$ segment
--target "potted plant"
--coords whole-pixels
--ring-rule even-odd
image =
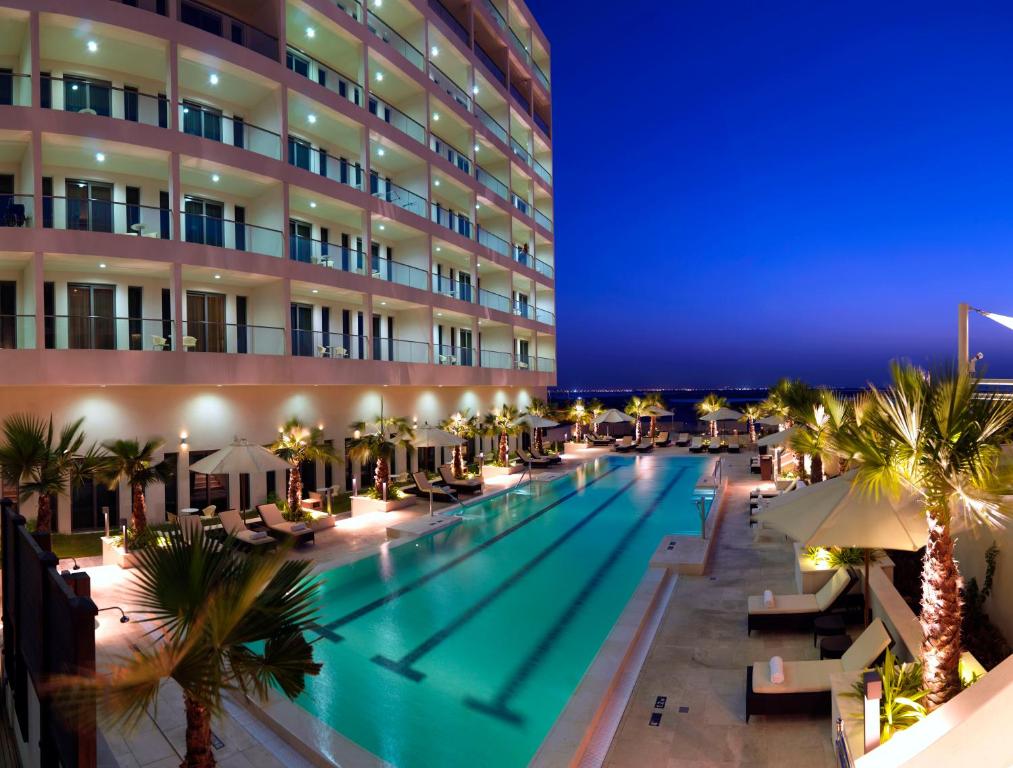
[[[374,482],[371,487],[362,489],[359,495],[351,497],[352,516],[369,511],[390,511],[413,504],[416,499],[407,496],[400,487],[391,484],[390,464],[399,446],[409,450],[414,433],[409,421],[402,417],[385,417],[382,411],[371,426],[362,421],[352,424],[353,438],[348,447],[348,458],[364,463],[375,461]]]

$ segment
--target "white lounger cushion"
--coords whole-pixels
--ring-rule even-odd
[[[820,661],[783,661],[784,682],[779,684],[771,682],[770,661],[754,662],[752,684],[754,693],[774,694],[830,691],[830,675],[844,671],[841,660],[828,660]]]
[[[826,611],[846,588],[850,581],[850,575],[846,568],[838,568],[834,575],[815,595],[817,604],[820,611]]]
[[[774,596],[774,604],[771,608],[764,607],[763,595],[748,596],[748,612],[755,615],[762,614],[818,613],[819,609],[814,594],[785,594]]]
[[[841,660],[844,671],[856,671],[863,670],[870,666],[891,643],[892,639],[885,627],[881,619],[876,617],[843,655]]]

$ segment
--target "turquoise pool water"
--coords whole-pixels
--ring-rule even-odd
[[[454,528],[324,573],[316,655],[324,666],[321,675],[311,679],[298,704],[367,750],[402,768],[473,766],[494,768],[526,765],[557,718],[646,570],[648,560],[663,534],[698,532],[700,522],[693,489],[708,459],[699,457],[609,456],[586,465],[573,474],[471,505]]]

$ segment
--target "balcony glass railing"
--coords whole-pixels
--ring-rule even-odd
[[[508,139],[508,135],[505,128],[480,106],[476,102],[475,107],[475,112],[483,126],[501,141],[507,143]]]
[[[423,70],[425,61],[422,53],[396,31],[371,11],[367,11],[367,26],[377,37],[389,44],[418,69]]]
[[[476,165],[476,180],[503,200],[507,199],[509,192],[507,185],[481,167]]]
[[[3,72],[0,75],[0,106],[31,106],[31,76],[27,74]]]
[[[167,16],[167,0],[118,0],[121,4],[137,8],[158,14],[163,16]]]
[[[535,124],[541,129],[546,136],[551,136],[550,128],[547,122],[536,111],[533,116]]]
[[[59,350],[78,349],[86,350],[157,351],[171,351],[173,323],[169,319],[116,317],[93,315],[49,315],[44,318],[45,322],[46,348]]]
[[[508,241],[478,225],[478,242],[486,247],[503,256],[509,256],[510,250],[510,245]]]
[[[286,57],[286,64],[287,68],[304,77],[320,85],[357,106],[363,106],[362,90],[355,80],[340,73],[298,49],[288,45]]]
[[[552,185],[552,175],[543,165],[536,160],[533,160],[533,167],[536,174],[548,184]]]
[[[372,359],[376,360],[420,364],[427,364],[431,362],[429,343],[419,341],[379,337],[374,336],[372,340]]]
[[[451,164],[456,166],[460,170],[469,175],[471,174],[471,161],[458,150],[448,143],[434,134],[430,132],[430,147],[432,151],[448,160]]]
[[[550,278],[554,278],[554,267],[546,262],[534,257],[533,254],[515,246],[512,252],[514,260],[524,266],[534,268],[536,272]]]
[[[191,0],[180,0],[179,13],[179,21],[198,28],[217,36],[231,41],[276,61],[279,51],[277,38],[249,24],[227,14]]]
[[[369,102],[369,112],[422,144],[425,143],[425,127],[421,124],[396,108],[382,101],[375,96],[371,96]]]
[[[526,301],[515,301],[513,304],[513,315],[526,319],[534,319],[534,307]]]
[[[509,90],[513,97],[523,109],[524,114],[527,115],[530,111],[530,103],[526,95],[512,82],[511,82]]]
[[[43,198],[43,228],[98,232],[167,239],[171,239],[171,211],[167,209],[95,199],[55,196]]]
[[[371,273],[374,278],[422,290],[428,290],[428,280],[426,270],[379,256],[374,256],[371,260]]]
[[[530,52],[527,46],[513,28],[509,28],[508,38],[517,55],[526,63],[530,64]]]
[[[536,258],[534,261],[535,270],[539,273],[549,278],[554,278],[554,267],[546,262]]]
[[[526,148],[511,136],[510,141],[510,147],[514,155],[516,156],[526,164],[531,165],[531,157]]]
[[[461,214],[442,207],[439,203],[435,202],[431,204],[431,220],[440,225],[467,238],[471,239],[472,235],[472,223],[470,219]]]
[[[343,246],[311,238],[289,234],[289,250],[290,260],[313,264],[346,272],[358,274],[366,274],[364,252]]]
[[[345,360],[361,360],[368,359],[366,345],[366,337],[353,334],[347,334],[331,331],[327,332],[293,328],[291,332],[292,336],[291,355],[299,357],[314,357],[326,359]]]
[[[550,91],[550,86],[548,78],[545,73],[536,62],[532,62],[532,70],[536,79],[546,91]]]
[[[178,105],[178,114],[180,129],[184,133],[227,144],[252,151],[274,159],[279,159],[281,150],[281,136],[277,132],[249,123],[238,117],[224,115],[219,111],[193,103],[187,102]]]
[[[551,311],[541,308],[535,308],[535,318],[538,322],[549,325],[555,325],[555,315]]]
[[[438,274],[433,274],[433,292],[448,297],[471,303],[473,301],[474,289],[470,282],[457,279],[452,279],[446,276]]]
[[[524,200],[515,194],[511,193],[511,201],[514,207],[522,213],[526,215],[530,215],[531,206]]]
[[[36,337],[35,315],[0,314],[0,350],[34,349]]]
[[[362,191],[364,183],[364,171],[359,163],[350,163],[346,158],[335,156],[290,137],[288,144],[288,161],[290,165],[310,172]]]
[[[10,195],[0,194],[0,227],[27,227],[31,226],[34,214],[34,197],[30,195]]]
[[[535,358],[537,372],[550,373],[555,372],[555,359],[544,357]]]
[[[60,77],[41,76],[42,106],[58,110],[107,117],[164,128],[168,127],[168,100],[166,96],[143,93],[136,89],[114,87],[105,82],[82,77]]]
[[[186,319],[182,326],[183,331],[182,344],[185,352],[274,355],[283,355],[285,351],[285,329],[280,327]]]
[[[435,363],[442,365],[469,366],[474,365],[474,351],[472,348],[447,345],[435,345],[434,349]]]
[[[440,0],[429,0],[429,7],[435,11],[438,17],[442,19],[447,25],[459,38],[463,42],[467,45],[469,42],[469,37],[468,30]]]
[[[551,232],[553,228],[552,220],[535,207],[534,212],[534,218],[537,224],[538,224],[547,230]]]
[[[201,214],[183,213],[182,224],[185,242],[257,253],[268,256],[282,257],[283,233],[275,229]]]
[[[374,173],[370,174],[370,192],[372,196],[387,202],[392,203],[403,209],[423,217],[425,217],[426,199],[420,195]]]
[[[487,69],[492,76],[504,86],[506,85],[506,75],[502,68],[501,68],[476,40],[475,47],[475,52],[477,57]]]
[[[510,352],[482,349],[480,355],[480,366],[485,368],[506,369],[513,369],[513,356]]]
[[[480,288],[478,292],[480,305],[488,308],[507,313],[511,313],[511,298],[485,289]]]
[[[493,3],[492,0],[483,0],[481,6],[489,13],[493,20],[500,29],[505,31],[507,28],[507,22],[503,16]]]
[[[430,78],[434,83],[467,111],[471,112],[471,99],[464,89],[459,86],[445,73],[430,61],[428,68],[428,73]]]
[[[338,9],[347,14],[356,21],[361,21],[362,17],[362,11],[360,3],[356,0],[330,0]]]
[[[531,370],[535,364],[535,360],[534,356],[528,355],[514,355],[513,362],[513,367],[518,370]]]

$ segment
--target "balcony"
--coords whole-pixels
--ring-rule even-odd
[[[353,334],[347,334],[331,331],[327,332],[293,328],[291,355],[299,357],[312,357],[337,360],[367,360],[366,347],[366,337]]]
[[[425,60],[423,54],[402,36],[371,11],[367,11],[367,25],[371,32],[379,38],[390,45],[412,64],[420,70],[424,70]]]
[[[162,208],[97,199],[55,196],[46,196],[42,202],[43,228],[98,232],[165,239],[171,239],[171,210]]]
[[[474,290],[470,282],[466,282],[452,279],[443,275],[433,274],[433,293],[470,303],[473,301],[473,294]]]
[[[276,61],[278,60],[279,47],[277,38],[241,20],[192,0],[180,0],[179,19],[183,23],[196,27],[221,38],[226,39]]]
[[[479,304],[484,307],[506,313],[511,313],[512,300],[508,297],[482,288],[478,289]]]
[[[67,76],[61,78],[42,75],[41,82],[42,93],[41,98],[42,106],[57,110],[100,116],[164,128],[168,127],[168,98],[163,95],[146,94],[134,89],[113,87],[109,83],[88,78]],[[0,104],[3,97],[0,92]]]
[[[440,0],[429,0],[428,4],[431,9],[435,11],[437,15],[458,37],[467,47],[469,44],[469,35],[468,31],[462,23],[455,17],[451,11],[444,6]]]
[[[291,136],[288,140],[288,163],[293,166],[327,178],[357,190],[363,191],[363,169],[359,163],[351,164],[346,158],[333,156],[302,141]]]
[[[530,215],[531,206],[524,200],[515,194],[511,193],[511,201],[514,207],[524,215]]]
[[[541,226],[545,229],[550,232],[553,230],[553,224],[551,219],[535,207],[534,212],[534,218],[537,224]]]
[[[535,257],[529,252],[515,246],[513,249],[513,257],[515,261],[522,265],[535,269],[535,271],[549,278],[554,278],[554,270],[553,266]]]
[[[452,164],[469,176],[471,175],[471,161],[458,150],[448,143],[434,134],[430,132],[430,148],[438,155],[445,158]]]
[[[541,373],[554,373],[556,369],[555,364],[555,359],[544,357],[535,357],[536,370]]]
[[[121,4],[137,8],[163,16],[167,16],[167,0],[113,0],[121,3]]]
[[[482,0],[481,5],[491,17],[500,30],[505,32],[508,27],[506,20],[495,6],[490,0]]]
[[[477,57],[482,63],[493,77],[504,86],[506,86],[506,74],[501,68],[476,40],[475,51]]]
[[[34,213],[34,197],[30,195],[16,195],[0,195],[0,227],[30,227]]]
[[[526,115],[530,113],[530,103],[528,99],[512,81],[509,90],[511,95],[523,109],[523,113]]]
[[[374,256],[371,263],[372,275],[375,278],[421,290],[428,290],[427,272],[423,269],[379,256]]]
[[[425,127],[398,109],[382,101],[372,94],[369,101],[369,112],[383,121],[391,125],[398,130],[414,139],[420,143],[425,143]]]
[[[550,186],[552,185],[552,175],[543,165],[536,160],[533,160],[533,167],[537,175]]]
[[[468,347],[464,347],[438,344],[434,346],[435,362],[440,365],[461,366],[474,366],[474,350]]]
[[[503,256],[509,257],[510,251],[510,246],[509,242],[497,235],[479,226],[478,228],[478,242],[493,251]]]
[[[471,112],[472,98],[445,73],[434,64],[431,61],[428,66],[428,74],[430,79],[442,90],[467,111]]]
[[[375,172],[370,173],[370,194],[374,197],[397,206],[421,217],[425,217],[426,202],[425,198],[389,180],[381,177]]]
[[[374,360],[420,364],[427,364],[431,363],[430,347],[428,343],[419,341],[379,337],[372,337],[372,351]]]
[[[34,349],[36,340],[35,315],[0,314],[0,350]]]
[[[184,213],[182,224],[185,242],[190,243],[251,252],[274,257],[282,257],[283,233],[279,230],[202,214]]]
[[[539,322],[548,325],[555,325],[555,314],[549,311],[541,308],[535,308],[535,319]]]
[[[508,199],[509,191],[508,186],[491,174],[480,167],[476,165],[476,179],[484,186],[504,201]]]
[[[169,320],[159,318],[121,317],[94,315],[48,315],[44,318],[45,326],[45,345],[47,349],[66,350],[78,349],[87,350],[169,351],[171,347],[173,322]]]
[[[471,239],[472,223],[470,219],[461,214],[441,207],[439,203],[431,203],[431,220],[436,223],[466,238]]]
[[[541,68],[536,62],[532,62],[532,70],[537,80],[547,92],[550,90],[550,86],[548,78]],[[536,114],[536,120],[538,119]]]
[[[190,353],[216,353],[237,354],[284,355],[285,331],[282,327],[228,323],[213,321],[186,319],[183,326],[184,333],[182,341],[184,351]]]
[[[525,164],[531,166],[531,157],[527,149],[520,144],[517,140],[512,137],[510,139],[510,147],[515,156],[516,156]]]
[[[179,107],[179,119],[182,132],[191,135],[249,150],[273,159],[281,159],[281,136],[276,132],[247,122],[240,118],[226,116],[221,111],[185,100]]]
[[[0,74],[0,106],[31,106],[31,75],[27,74],[5,72]]]
[[[508,370],[513,368],[513,355],[508,352],[503,352],[494,350],[482,349],[480,353],[480,366],[486,368],[504,369]]]
[[[504,127],[476,103],[475,106],[475,113],[479,120],[485,127],[488,130],[501,141],[505,144],[508,142],[508,134],[505,127]]]
[[[349,273],[364,275],[366,271],[366,265],[365,254],[361,251],[323,241],[294,234],[289,234],[289,248],[290,260],[308,263]]]
[[[289,45],[286,51],[286,67],[292,71],[320,85],[353,104],[361,107],[363,103],[361,88],[354,79],[346,76],[329,67],[306,53]]]

